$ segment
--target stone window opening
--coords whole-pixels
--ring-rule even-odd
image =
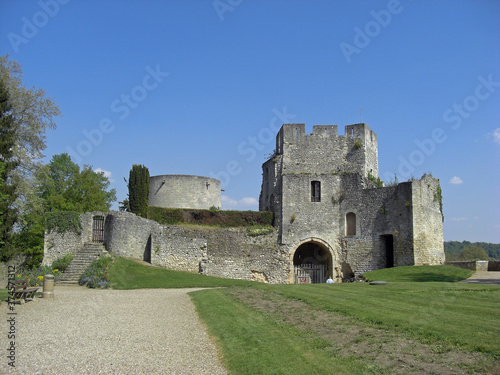
[[[311,184],[311,202],[320,202],[321,200],[321,185],[320,181],[312,181]]]
[[[352,212],[350,212],[346,214],[346,236],[355,236],[356,234],[356,214]]]

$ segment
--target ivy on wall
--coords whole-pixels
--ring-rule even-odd
[[[58,233],[65,233],[71,231],[81,235],[82,227],[79,219],[80,213],[73,211],[61,211],[59,212],[46,212],[45,217],[46,229],[48,232],[55,231]]]
[[[434,201],[438,201],[439,203],[441,213],[442,217],[442,221],[444,222],[443,206],[442,199],[442,190],[440,184],[438,184],[436,191],[434,195]]]

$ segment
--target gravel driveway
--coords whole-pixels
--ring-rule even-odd
[[[197,316],[190,298],[186,293],[198,289],[148,289],[120,291],[116,290],[96,290],[75,286],[56,286],[54,299],[37,298],[32,302],[15,306],[15,372],[9,367],[5,353],[8,346],[9,316],[7,303],[2,303],[0,309],[1,319],[0,330],[2,346],[0,373],[33,374],[228,374],[220,362],[217,350]]]
[[[495,284],[500,285],[500,272],[498,271],[477,271],[469,278],[465,280],[459,281],[462,283],[487,284]]]

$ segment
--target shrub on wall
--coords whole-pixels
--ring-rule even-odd
[[[157,207],[149,207],[149,218],[156,221],[161,224],[166,225],[172,225],[184,223],[202,224],[209,225],[215,225],[223,227],[236,227],[260,225],[268,226],[272,226],[273,216],[272,212],[262,211],[226,211],[204,210],[173,209]]]
[[[59,233],[65,233],[69,231],[72,231],[80,235],[82,230],[81,224],[79,218],[79,213],[74,211],[61,211],[59,212],[47,212],[45,215],[45,221],[46,223],[45,228],[49,231],[55,231]]]
[[[177,224],[183,222],[182,214],[180,209],[168,209],[157,207],[149,207],[149,219],[153,220],[161,224],[166,225],[172,225]]]

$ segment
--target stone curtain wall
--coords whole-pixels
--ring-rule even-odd
[[[494,263],[496,262],[482,261],[454,261],[450,262],[446,262],[446,264],[466,269],[474,271],[492,271],[492,269],[490,269],[490,263]],[[494,266],[491,267],[492,268],[494,268]]]
[[[81,233],[70,231],[63,233],[59,233],[55,230],[48,232],[46,229],[44,237],[44,256],[42,264],[45,265],[50,265],[53,261],[62,257],[67,254],[76,254],[79,250],[83,248],[84,242],[92,242],[92,224],[94,216],[101,216],[106,217],[108,213],[98,212],[90,212],[80,215],[80,222],[82,229]]]
[[[212,276],[276,283],[286,283],[290,269],[289,259],[290,255],[287,247],[277,245],[277,231],[273,228],[269,234],[252,235],[247,228],[205,229],[192,229],[179,226],[162,226],[156,222],[139,217],[131,213],[111,211],[107,213],[87,213],[80,216],[83,229],[81,235],[71,232],[62,234],[55,232],[46,233],[45,242],[44,264],[49,264],[68,253],[75,253],[82,248],[84,243],[92,241],[92,218],[97,215],[105,217],[104,245],[109,253],[118,256],[147,261],[154,265],[169,269],[194,272]]]
[[[151,220],[145,219],[128,212],[118,212],[114,211],[109,213],[105,222],[105,236],[104,243],[107,251],[114,255],[127,257],[140,260],[149,260],[151,249],[151,241],[152,234],[158,234],[162,232],[162,226]]]
[[[207,232],[207,257],[202,264],[203,273],[210,276],[216,276],[228,278],[251,280],[276,284],[287,283],[289,273],[291,268],[290,263],[290,253],[287,247],[278,245],[276,231],[266,235],[250,236],[245,228],[229,228],[227,229]]]
[[[164,226],[162,234],[156,233],[152,235],[151,250],[151,264],[173,270],[197,272],[200,272],[200,264],[202,259],[206,258],[207,248],[207,240],[199,233],[194,232],[179,226]]]
[[[221,208],[221,181],[208,177],[185,175],[160,175],[150,177],[149,206],[169,208],[209,209],[213,206]]]
[[[210,276],[274,283],[286,283],[289,270],[289,253],[286,248],[277,244],[277,233],[275,229],[269,234],[255,236],[249,235],[247,228],[205,229],[190,229],[177,226],[166,226],[161,235],[154,235],[152,241],[151,264],[170,269],[197,272]]]

